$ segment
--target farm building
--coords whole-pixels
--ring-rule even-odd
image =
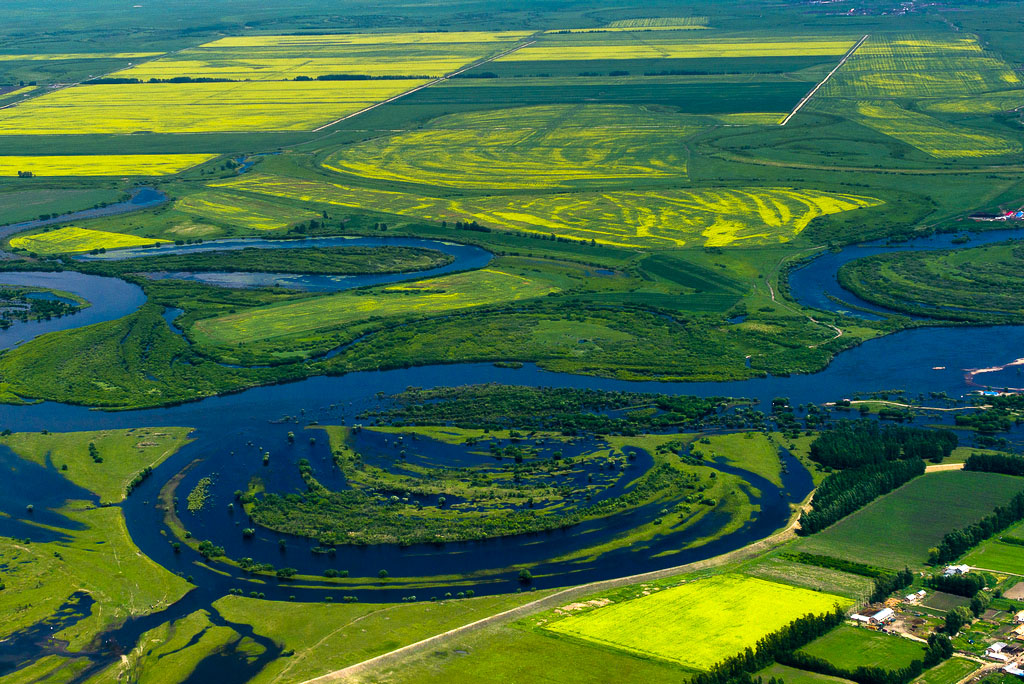
[[[1015,665],[1009,664],[1002,668],[1002,671],[1008,674],[1020,677],[1024,676],[1024,671]]]
[[[1003,652],[1009,645],[1004,642],[995,642],[985,649],[985,657],[994,660],[1005,662],[1009,661],[1009,656]]]
[[[904,597],[905,602],[910,603],[916,603],[923,599],[926,595],[925,589],[924,591],[923,589],[908,595]],[[1024,611],[1021,612],[1024,613]]]
[[[964,574],[968,573],[970,570],[970,566],[966,565],[950,565],[945,568],[943,572],[943,576],[950,576]]]
[[[1024,610],[1022,610],[1017,612],[1014,616],[1014,621],[1017,623],[1024,623]]]
[[[887,607],[870,616],[869,619],[869,623],[878,625],[887,623],[895,619],[895,613],[893,609]]]

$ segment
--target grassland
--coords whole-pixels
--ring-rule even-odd
[[[448,115],[431,122],[427,128],[344,148],[326,160],[326,168],[359,177],[454,188],[489,188],[500,190],[536,188],[563,188],[656,179],[686,180],[686,160],[681,141],[699,129],[688,117],[626,105],[550,105]]]
[[[0,176],[15,176],[20,172],[30,172],[35,176],[160,176],[174,174],[210,160],[219,155],[211,154],[167,154],[163,155],[87,155],[65,156],[0,156]]]
[[[804,230],[814,218],[879,204],[881,200],[857,195],[781,187],[711,188],[696,190],[660,190],[629,192],[539,194],[534,196],[504,195],[450,199],[407,193],[351,187],[324,182],[254,174],[248,174],[240,179],[215,182],[212,186],[311,202],[356,208],[372,208],[378,211],[425,219],[450,222],[475,220],[486,226],[511,231],[572,238],[612,246],[676,248],[686,246],[766,245],[790,241]]]
[[[836,605],[847,606],[851,601],[841,597],[738,575],[721,575],[688,583],[638,598],[597,608],[582,614],[568,616],[545,625],[544,629],[646,656],[663,659],[703,671],[793,620],[809,613],[825,613]]]
[[[905,667],[915,660],[922,659],[925,651],[923,644],[896,636],[856,627],[842,625],[836,629],[805,646],[799,651],[824,660],[844,670],[853,670],[861,666],[893,670]]]
[[[62,89],[0,111],[0,135],[34,135],[157,132],[175,133],[285,130],[308,130],[423,84],[422,80],[359,81],[163,83],[88,85]]]
[[[927,474],[876,500],[864,508],[823,531],[800,541],[796,546],[797,550],[847,559],[895,569],[922,565],[928,559],[928,549],[938,543],[946,532],[970,524],[991,513],[995,506],[1004,504],[1022,488],[1020,481],[1012,476],[956,471],[948,471]],[[951,501],[957,502],[956,506],[949,506]]]
[[[289,207],[248,197],[243,198],[227,192],[209,191],[201,191],[182,198],[174,203],[173,210],[200,221],[206,220],[231,226],[260,231],[280,230],[301,221],[319,217],[319,213],[301,208]]]
[[[53,254],[87,252],[96,249],[112,249],[144,246],[170,242],[166,239],[154,238],[145,238],[133,235],[81,228],[74,226],[67,226],[58,229],[14,237],[10,241],[10,246],[41,254]]]
[[[654,39],[647,39],[625,44],[604,41],[600,35],[586,34],[581,36],[576,34],[559,41],[557,45],[547,44],[552,41],[541,42],[500,58],[497,62],[532,61],[562,61],[660,59],[724,58],[794,56],[839,56],[848,51],[856,41],[809,37],[803,40],[770,41],[756,40],[730,42],[726,40],[695,40],[661,41]]]
[[[369,290],[351,291],[328,296],[277,304],[197,322],[190,332],[199,343],[217,345],[235,345],[347,325],[372,318],[387,318],[411,316],[428,316],[471,308],[543,296],[557,289],[546,283],[504,271],[490,268]]]
[[[1024,106],[1024,90],[1018,89],[985,94],[931,101],[926,101],[923,105],[926,111],[947,114],[991,114],[1016,110]]]
[[[91,207],[98,204],[115,202],[122,194],[120,190],[108,188],[20,188],[16,187],[4,192],[0,192],[0,215],[3,223],[14,223],[38,218],[42,215],[60,214]]]
[[[126,486],[145,468],[158,465],[188,442],[190,428],[171,427],[167,428],[138,428],[89,432],[55,433],[15,433],[0,437],[0,444],[9,447],[22,458],[41,465],[57,468],[66,479],[99,495],[101,504],[113,504],[122,501],[126,495]],[[88,444],[94,444],[103,462],[94,462]]]

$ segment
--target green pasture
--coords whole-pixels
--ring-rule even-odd
[[[895,569],[922,565],[928,559],[928,549],[936,545],[947,532],[972,523],[991,513],[995,506],[1004,504],[1024,487],[1018,478],[1005,475],[959,471],[946,471],[926,474],[882,497],[823,531],[801,540],[796,546],[798,550],[837,557]]]

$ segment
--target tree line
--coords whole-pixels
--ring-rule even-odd
[[[1014,455],[998,453],[973,453],[965,462],[964,470],[979,472],[989,472],[1020,476],[1024,476],[1024,458]]]

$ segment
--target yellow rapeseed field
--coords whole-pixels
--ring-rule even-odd
[[[1016,110],[1024,108],[1024,89],[1016,89],[980,95],[953,98],[936,101],[926,101],[923,107],[929,111],[939,113],[962,114],[967,113],[988,114]]]
[[[163,239],[148,238],[118,233],[68,226],[54,230],[15,237],[10,240],[10,246],[41,254],[51,254],[85,252],[95,249],[112,249],[143,246],[171,242]]]
[[[367,178],[459,188],[492,188],[497,190],[543,188],[567,188],[644,179],[686,178],[685,138],[700,129],[688,117],[626,105],[548,105],[450,115],[436,120],[426,129],[407,132],[345,148],[328,158],[324,165],[331,170]]]
[[[546,624],[545,629],[640,655],[669,661],[705,671],[727,657],[740,653],[747,646],[804,615],[828,613],[836,606],[845,607],[852,603],[848,598],[735,574],[728,574],[693,581],[626,601],[612,603],[580,614],[566,616]]]
[[[380,81],[307,82],[182,83],[87,85],[59,90],[0,111],[0,134],[38,135],[98,133],[240,131],[307,130],[410,89],[425,82],[412,80],[384,80]]]
[[[417,194],[366,189],[316,181],[250,174],[241,178],[216,182],[214,186],[311,202],[366,209],[424,219],[451,222],[476,220],[487,227],[565,237],[617,246],[669,248],[700,245],[714,246],[775,244],[792,240],[815,218],[839,212],[878,205],[881,200],[849,194],[780,187],[748,188],[717,188],[479,196],[459,198],[440,198]]]
[[[220,155],[214,154],[143,154],[138,155],[84,155],[62,156],[0,156],[0,176],[14,176],[19,172],[26,171],[38,176],[157,176],[173,174],[200,164]]]
[[[448,43],[495,42],[516,41],[532,34],[527,31],[457,31],[453,32],[392,33],[351,33],[299,35],[235,36],[223,38],[204,44],[203,48],[246,47],[305,47],[318,49],[333,46],[380,44],[385,45],[400,46],[420,44]]]

